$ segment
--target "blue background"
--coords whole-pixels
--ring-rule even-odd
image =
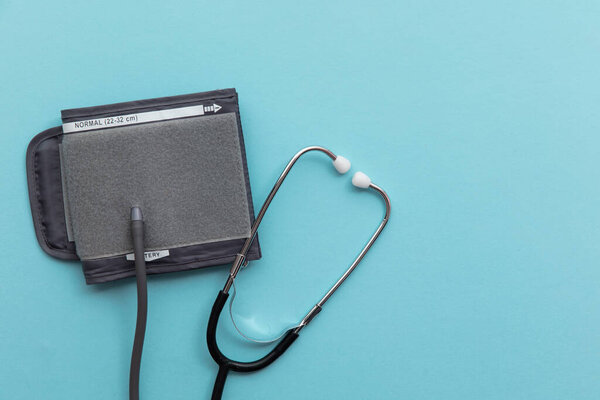
[[[239,93],[255,207],[259,207],[287,159],[304,145],[321,144],[353,160],[352,173],[361,169],[387,190],[393,202],[392,221],[365,260],[285,356],[267,370],[247,376],[230,375],[224,399],[588,399],[600,398],[600,113],[600,3],[592,1],[374,1],[231,2],[227,1],[73,1],[61,2],[0,1],[1,208],[0,219],[0,392],[0,399],[125,399],[135,315],[135,286],[133,280],[86,287],[79,264],[62,262],[45,255],[36,243],[30,215],[25,174],[25,148],[35,134],[59,123],[60,109],[234,87]],[[240,275],[235,311],[252,334],[273,333],[303,315],[347,266],[379,222],[384,209],[376,195],[352,189],[347,175],[341,178],[315,155],[297,165],[260,229],[264,257]],[[205,330],[210,307],[228,272],[225,267],[150,277],[150,312],[142,372],[142,399],[207,399],[217,370],[205,347]],[[219,341],[228,354],[247,361],[268,349],[236,339],[229,320],[222,319]]]

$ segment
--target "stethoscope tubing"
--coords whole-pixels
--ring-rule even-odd
[[[224,293],[221,289],[213,305],[210,316],[207,331],[207,342],[209,351],[213,359],[221,366],[225,367],[230,370],[238,372],[253,372],[266,367],[273,362],[286,351],[293,342],[297,339],[299,335],[296,331],[297,328],[293,328],[287,331],[278,343],[268,354],[257,360],[249,362],[241,362],[230,359],[221,352],[218,346],[216,338],[216,331],[219,318],[230,294]]]

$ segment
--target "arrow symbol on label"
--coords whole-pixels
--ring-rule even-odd
[[[214,113],[218,112],[222,107],[218,105],[213,103],[213,104],[208,106],[204,106],[204,111],[206,112],[210,112],[212,111]]]

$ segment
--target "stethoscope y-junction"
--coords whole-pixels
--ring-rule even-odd
[[[301,330],[311,322],[329,299],[354,270],[364,257],[381,233],[388,221],[390,216],[391,207],[389,198],[383,189],[371,182],[368,176],[361,172],[357,172],[351,182],[356,186],[363,189],[371,189],[378,193],[383,198],[385,205],[385,214],[383,219],[372,236],[349,267],[327,292],[305,316],[298,325],[291,328],[285,333],[274,348],[262,358],[251,362],[241,362],[230,359],[221,352],[217,344],[216,333],[219,317],[229,296],[229,292],[241,268],[246,264],[246,256],[254,239],[260,224],[270,204],[292,167],[301,156],[312,151],[319,151],[332,158],[334,167],[342,174],[347,172],[350,168],[350,162],[342,156],[337,156],[328,149],[318,146],[312,146],[300,150],[289,162],[278,179],[261,208],[251,228],[250,235],[235,259],[224,287],[219,293],[212,308],[207,330],[207,342],[210,354],[219,366],[217,377],[213,388],[212,399],[216,400],[221,398],[226,378],[229,371],[244,372],[251,372],[259,370],[268,366],[284,353],[298,337]]]

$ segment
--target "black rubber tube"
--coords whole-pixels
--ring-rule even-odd
[[[214,385],[211,400],[221,400],[225,383],[229,369],[224,366],[220,366]]]
[[[222,395],[225,382],[229,370],[240,372],[251,372],[259,370],[268,366],[283,354],[298,337],[299,335],[294,328],[290,329],[273,349],[266,355],[258,360],[250,362],[241,362],[232,360],[225,356],[218,347],[216,339],[216,331],[220,315],[229,295],[220,290],[213,306],[211,312],[207,329],[207,343],[209,351],[212,357],[219,366],[219,370],[215,382],[211,399],[214,400],[220,400]]]
[[[250,362],[241,362],[232,360],[222,354],[218,347],[216,339],[216,333],[219,317],[226,302],[229,295],[220,291],[216,299],[212,309],[207,329],[207,343],[209,351],[212,357],[219,366],[225,366],[232,371],[241,372],[252,372],[266,367],[279,358],[299,336],[294,330],[294,328],[290,329],[273,349],[266,355],[258,360]]]
[[[137,316],[136,327],[132,352],[130,371],[129,390],[129,396],[130,400],[139,400],[139,386],[141,362],[147,319],[147,290],[146,265],[144,255],[144,224],[139,213],[139,219],[134,219],[134,214],[132,209],[132,214],[131,229],[134,249],[137,284]]]

